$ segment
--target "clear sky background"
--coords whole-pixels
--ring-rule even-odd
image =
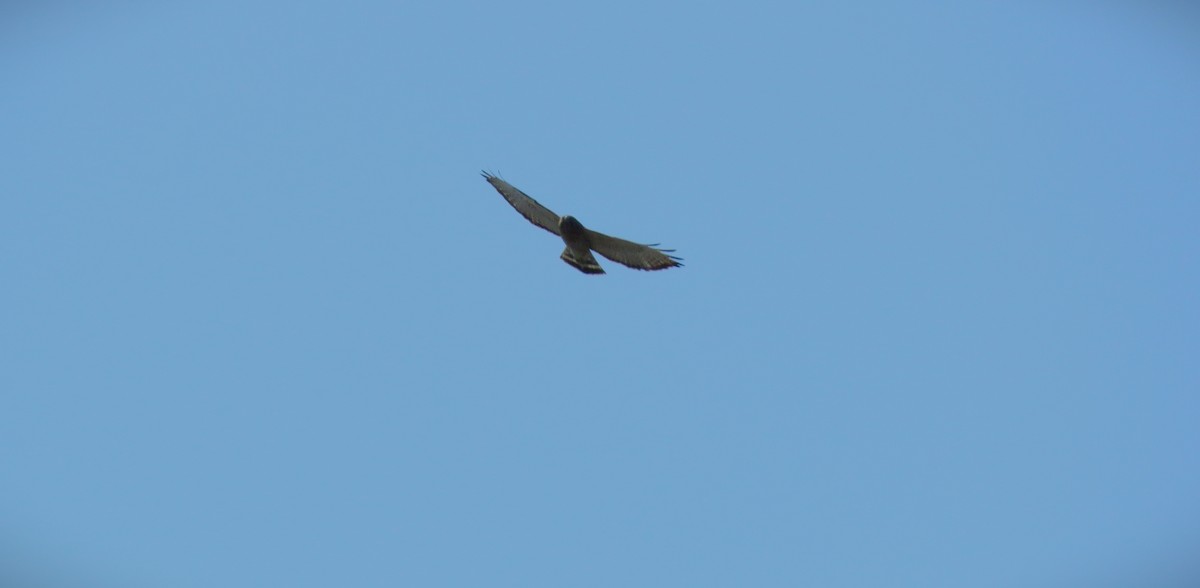
[[[328,587],[465,586],[576,587],[657,586],[903,587],[1196,586],[1200,544],[1200,14],[1182,2],[349,2],[216,0],[210,2],[6,3],[0,14],[0,578],[8,586]],[[617,236],[677,248],[686,268],[638,273],[601,259],[609,275],[587,277],[558,260],[562,242],[522,220],[478,175],[493,170],[556,211]]]

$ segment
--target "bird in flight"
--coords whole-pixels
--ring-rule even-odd
[[[561,237],[566,246],[560,256],[562,260],[586,274],[605,274],[604,270],[592,254],[592,250],[614,262],[639,270],[659,270],[682,266],[681,258],[670,255],[675,250],[655,248],[656,244],[641,244],[609,236],[586,228],[572,216],[559,216],[504,180],[485,171],[481,174],[505,199],[512,207],[533,224]]]

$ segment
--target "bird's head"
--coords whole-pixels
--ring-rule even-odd
[[[562,216],[559,222],[559,229],[565,234],[582,232],[583,226],[579,221],[572,216]]]

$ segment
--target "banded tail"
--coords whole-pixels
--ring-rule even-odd
[[[570,247],[566,247],[560,256],[562,260],[585,274],[604,274],[605,272],[592,254],[590,250],[585,249],[582,255],[574,251]]]

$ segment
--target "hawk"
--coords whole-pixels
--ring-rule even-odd
[[[482,175],[505,199],[512,207],[533,224],[561,237],[566,246],[560,256],[562,260],[586,274],[605,274],[604,270],[592,254],[592,250],[612,261],[634,269],[652,271],[682,266],[681,258],[670,255],[675,250],[655,248],[657,244],[641,244],[609,236],[586,228],[572,216],[559,216],[504,180],[484,171]]]

